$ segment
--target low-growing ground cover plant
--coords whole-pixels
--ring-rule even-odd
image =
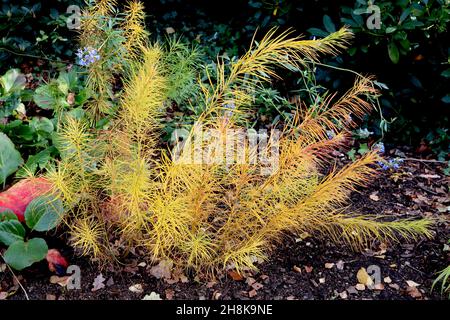
[[[2,257],[6,263],[16,270],[21,270],[33,264],[46,258],[49,250],[45,240],[41,238],[29,238],[27,234],[32,231],[39,232],[46,232],[56,227],[60,222],[63,212],[62,202],[55,198],[47,195],[51,187],[45,179],[40,178],[24,179],[15,185],[7,191],[0,194],[0,243],[9,247]],[[29,232],[26,230],[25,226],[28,228]]]
[[[15,173],[17,177],[24,177],[28,175],[47,168],[53,159],[59,154],[53,140],[54,135],[57,130],[60,119],[67,113],[76,116],[84,112],[82,106],[89,98],[89,90],[83,87],[82,75],[75,69],[60,72],[58,77],[38,86],[34,91],[26,87],[27,83],[26,78],[18,69],[10,69],[0,79],[0,143],[2,147],[0,151],[0,184],[5,185],[7,177]]]
[[[205,77],[194,83],[196,65],[181,65],[186,55],[195,61],[196,54],[176,42],[168,46],[148,42],[143,19],[143,6],[135,0],[128,3],[122,24],[115,24],[121,16],[115,9],[115,1],[101,0],[87,9],[81,30],[79,59],[88,74],[87,84],[94,98],[87,104],[86,118],[64,114],[56,138],[61,158],[44,177],[52,186],[52,195],[61,201],[66,213],[63,218],[71,235],[71,244],[82,253],[105,263],[117,259],[133,247],[140,247],[152,261],[169,260],[178,267],[209,273],[229,268],[240,271],[256,268],[257,262],[268,258],[270,250],[289,233],[313,233],[358,249],[374,239],[386,241],[430,236],[430,220],[397,220],[349,211],[348,202],[351,193],[366,185],[377,173],[377,162],[381,160],[376,150],[369,151],[356,161],[342,168],[333,166],[332,151],[344,146],[351,130],[361,118],[372,110],[371,96],[377,94],[369,77],[358,77],[351,88],[342,95],[326,94],[309,107],[298,101],[296,111],[283,130],[266,135],[267,144],[262,146],[247,142],[226,144],[227,152],[233,155],[242,155],[243,159],[227,158],[222,145],[243,131],[257,91],[274,78],[281,79],[281,70],[307,69],[310,61],[317,61],[320,55],[335,54],[347,47],[352,35],[348,29],[343,28],[322,39],[307,40],[273,29],[260,40],[253,40],[247,53],[240,58],[227,62],[219,58],[212,72],[204,71]],[[172,152],[161,146],[161,120],[170,104],[177,100],[197,105],[184,141]],[[274,150],[280,150],[273,160],[277,163],[267,172],[267,163],[250,161],[255,154],[271,155]],[[213,131],[213,136],[196,144],[197,135]],[[113,90],[117,80],[123,83],[123,90]],[[179,77],[187,71],[194,73],[186,77]],[[112,244],[121,243],[121,251]]]

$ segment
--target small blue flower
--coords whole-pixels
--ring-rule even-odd
[[[400,168],[400,164],[405,160],[401,158],[396,158],[394,159],[390,159],[387,161],[379,161],[377,162],[380,167],[384,170],[390,170],[388,169],[397,170]]]
[[[88,66],[94,63],[99,60],[100,60],[100,56],[97,50],[92,48],[86,47],[84,48],[79,48],[77,51],[76,55],[79,59],[78,63],[82,66]]]
[[[386,153],[385,152],[385,147],[383,143],[381,142],[380,142],[376,144],[375,143],[374,148],[380,152],[382,154]]]
[[[335,134],[333,130],[328,130],[327,129],[326,134],[329,140],[333,139],[335,136]]]

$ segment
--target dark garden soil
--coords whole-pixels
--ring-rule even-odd
[[[450,199],[449,194],[449,177],[444,174],[445,163],[429,161],[406,160],[398,171],[384,171],[367,190],[352,196],[352,205],[364,213],[406,218],[431,217],[435,219],[432,239],[422,239],[414,243],[387,244],[374,242],[371,247],[361,252],[355,252],[348,248],[318,239],[314,235],[288,236],[283,244],[274,249],[268,261],[261,264],[259,272],[246,274],[243,278],[231,271],[214,282],[182,275],[168,280],[155,278],[153,270],[136,256],[127,261],[128,265],[116,266],[114,270],[100,269],[86,260],[71,256],[70,249],[59,248],[73,263],[81,268],[81,290],[68,290],[61,279],[52,278],[45,263],[37,264],[25,271],[16,274],[23,289],[19,285],[8,268],[0,262],[0,297],[8,299],[25,299],[25,289],[30,299],[142,299],[153,292],[163,299],[368,299],[442,299],[438,286],[432,293],[431,287],[437,271],[441,270],[449,264],[450,252],[447,242],[449,238]],[[357,273],[363,267],[370,271],[379,269],[380,284],[373,288],[358,286]],[[388,156],[412,157],[408,153],[404,154],[399,149]]]

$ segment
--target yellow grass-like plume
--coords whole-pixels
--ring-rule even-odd
[[[337,54],[339,49],[344,48],[353,35],[347,28],[343,28],[325,38],[317,40],[304,40],[299,37],[290,37],[293,31],[278,32],[278,28],[274,28],[265,35],[262,40],[257,43],[253,40],[247,53],[231,65],[231,69],[227,76],[224,60],[218,60],[216,71],[217,75],[216,84],[208,74],[209,86],[200,83],[207,111],[205,116],[210,113],[217,114],[218,110],[223,110],[224,105],[231,104],[236,106],[235,112],[239,112],[239,109],[248,105],[252,102],[252,93],[257,85],[262,81],[268,81],[272,78],[279,78],[275,68],[299,68],[305,65],[306,60],[316,60],[320,54]]]
[[[129,54],[131,59],[136,59],[139,55],[141,53],[141,49],[145,47],[148,41],[148,33],[145,29],[145,16],[144,7],[140,1],[129,1],[124,12],[125,16],[124,21],[121,27],[124,31],[124,35],[125,39],[124,46]]]
[[[89,256],[95,259],[99,258],[102,253],[102,249],[101,240],[104,235],[104,231],[100,222],[91,218],[82,218],[74,221],[70,226],[71,232],[71,245],[81,251],[81,255],[85,256]]]
[[[174,81],[167,69],[164,47],[147,43],[144,38],[142,5],[134,1],[128,4],[126,15],[128,19],[123,26],[127,39],[138,37],[136,44],[124,42],[126,50],[133,53],[123,77],[123,89],[118,100],[118,107],[108,131],[93,131],[83,122],[68,118],[59,133],[61,160],[47,176],[54,186],[54,191],[64,202],[69,212],[66,218],[74,244],[84,254],[96,257],[112,255],[115,251],[109,249],[108,241],[117,241],[127,246],[138,246],[152,261],[169,260],[176,266],[207,273],[225,269],[235,269],[240,272],[257,267],[257,263],[267,259],[274,243],[283,241],[287,233],[306,232],[348,244],[356,249],[362,248],[375,239],[396,241],[400,239],[413,240],[420,236],[430,236],[430,220],[394,220],[369,214],[353,213],[348,206],[351,195],[377,176],[376,164],[380,157],[374,152],[370,152],[343,168],[334,166],[332,151],[344,147],[351,130],[359,119],[372,110],[371,96],[376,94],[370,78],[358,77],[349,91],[340,96],[328,95],[311,108],[300,105],[291,124],[280,133],[267,134],[268,145],[260,147],[238,139],[245,128],[240,126],[259,86],[273,78],[280,78],[279,68],[294,70],[308,67],[308,61],[315,61],[323,54],[336,54],[345,47],[352,35],[346,27],[323,39],[306,40],[293,36],[291,31],[272,30],[260,41],[253,40],[248,53],[228,64],[219,59],[215,72],[216,76],[208,75],[206,82],[200,82],[199,100],[203,103],[203,113],[197,116],[180,154],[163,150],[159,142],[161,121],[169,95],[174,98],[174,83],[189,85],[189,81]],[[270,154],[274,150],[279,150],[279,155],[264,161],[249,161],[257,154]],[[206,130],[213,132],[197,143],[197,136]],[[269,174],[263,171],[276,162]],[[226,158],[227,151],[236,156]],[[113,13],[103,8],[105,15]]]

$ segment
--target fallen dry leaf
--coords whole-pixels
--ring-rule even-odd
[[[333,263],[325,263],[325,267],[326,269],[330,269],[334,267],[335,264]]]
[[[307,273],[311,273],[313,271],[313,267],[311,266],[305,266],[305,270]]]
[[[350,294],[356,294],[357,292],[356,288],[354,286],[350,286],[345,290]]]
[[[167,300],[172,300],[174,296],[175,292],[174,290],[170,289],[166,289],[165,292],[165,296]]]
[[[389,288],[390,287],[396,290],[399,290],[400,288],[398,284],[389,284]]]
[[[90,290],[93,292],[100,290],[104,288],[105,288],[105,286],[104,281],[106,280],[101,273],[94,279],[93,286],[94,287]]]
[[[256,296],[257,295],[257,291],[253,289],[254,290],[252,290],[248,292],[248,296],[251,298]]]
[[[369,286],[373,285],[373,281],[371,277],[368,274],[365,268],[361,268],[357,273],[357,278],[359,283],[365,285]]]
[[[70,276],[65,276],[61,277],[54,275],[50,277],[50,283],[53,284],[57,284],[63,287],[67,286],[68,283],[70,279]]]
[[[427,179],[438,179],[442,176],[440,176],[436,174],[419,174],[419,178],[420,177]]]
[[[406,282],[409,287],[417,287],[421,285],[411,280],[407,280]]]
[[[388,248],[388,245],[386,243],[382,242],[379,246],[380,251],[378,252],[376,253],[380,255],[385,254]]]
[[[106,286],[110,287],[110,286],[114,285],[114,280],[111,276],[106,283]]]
[[[408,286],[406,290],[407,293],[413,298],[420,298],[422,297],[422,293],[419,291],[417,287],[413,286]]]
[[[130,285],[129,289],[131,292],[140,294],[144,292],[142,284],[135,284],[131,286]]]
[[[250,286],[255,290],[259,290],[264,287],[263,286],[263,285],[257,282],[254,283]]]
[[[365,285],[360,283],[359,283],[355,286],[356,290],[360,291],[364,291],[365,289]]]
[[[376,194],[379,192],[375,192],[371,194],[370,193],[369,198],[374,201],[379,201],[380,199],[378,195]]]
[[[374,290],[380,290],[378,291],[384,290],[384,285],[383,283],[379,283],[374,285]]]
[[[392,281],[390,277],[388,276],[389,277],[385,277],[383,280],[385,283],[390,284]]]
[[[235,281],[242,281],[244,279],[242,275],[239,273],[235,271],[228,271],[228,275]]]
[[[145,295],[143,299],[141,300],[162,300],[159,294],[155,293],[156,292],[152,292],[148,295]]]
[[[260,279],[265,282],[268,282],[269,278],[269,276],[268,275],[264,275],[264,274],[260,276]]]
[[[295,265],[294,264],[293,271],[294,271],[298,273],[301,273],[301,268]]]
[[[183,274],[182,273],[179,277],[181,282],[184,283],[186,283],[190,280]]]
[[[173,262],[165,260],[161,260],[158,265],[152,267],[149,271],[150,274],[158,279],[164,278],[165,279],[170,279],[171,277],[171,271],[173,266]]]
[[[215,291],[212,296],[212,299],[215,300],[219,300],[222,295],[219,291]]]

